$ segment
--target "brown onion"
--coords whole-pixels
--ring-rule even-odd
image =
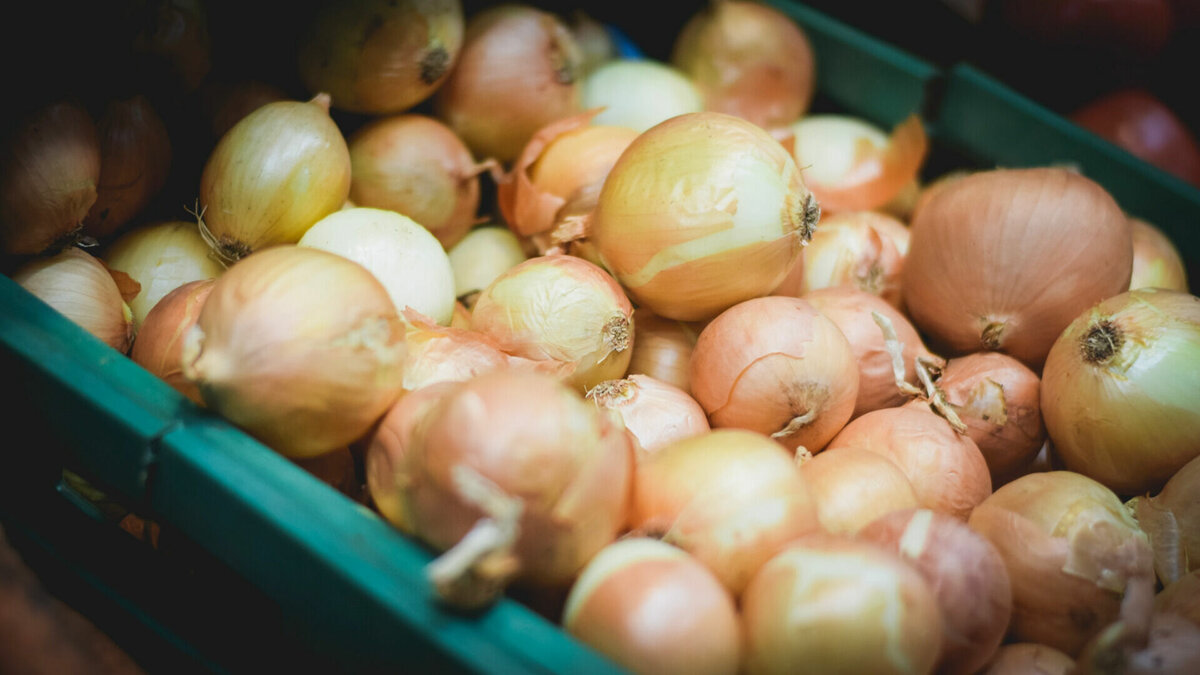
[[[566,25],[554,15],[524,4],[509,4],[482,10],[469,18],[458,62],[433,99],[435,115],[448,124],[477,157],[507,162],[514,160],[537,130],[556,120],[580,112],[579,78],[583,55]]]
[[[7,255],[31,255],[56,252],[72,239],[96,199],[101,169],[101,147],[96,125],[83,107],[69,103],[58,103],[41,108],[20,124],[0,149],[4,152],[0,157],[0,253]]]
[[[31,260],[20,267],[12,275],[12,280],[74,323],[121,353],[128,351],[134,333],[132,314],[113,276],[100,260],[76,247],[70,247],[55,255]]]
[[[836,534],[854,534],[869,523],[890,512],[918,506],[917,496],[910,481],[898,465],[883,455],[852,447],[842,447],[820,453],[800,463],[800,472],[813,495],[821,524],[826,531]]]
[[[880,297],[896,308],[902,308],[900,277],[908,244],[909,232],[902,222],[881,213],[867,211],[838,212],[823,218],[809,245],[803,251],[803,268],[799,295],[827,287],[849,286]]]
[[[147,99],[140,95],[129,99],[111,101],[99,123],[101,169],[97,188],[98,196],[84,220],[84,233],[97,238],[106,238],[114,234],[140,213],[165,185],[171,163],[172,149],[167,127]]]
[[[300,38],[299,73],[310,93],[329,92],[334,107],[347,111],[377,115],[402,112],[426,99],[443,84],[454,66],[463,41],[464,20],[461,0],[354,0],[324,4],[308,23],[307,32]]]
[[[1200,498],[1200,456],[1188,462],[1171,477],[1157,495],[1136,497],[1127,504],[1132,510],[1140,526],[1148,535],[1154,551],[1156,573],[1164,585],[1173,583],[1189,573],[1200,570]]]
[[[139,329],[130,354],[132,360],[163,380],[176,390],[198,405],[203,405],[203,399],[196,384],[183,377],[182,360],[184,337],[195,323],[215,281],[210,278],[188,282],[170,291],[149,310]]]
[[[916,327],[929,335],[934,349],[959,354],[985,350],[1009,353],[1038,372],[1057,336],[1073,319],[1090,306],[1128,288],[1132,259],[1131,227],[1128,219],[1102,186],[1070,170],[1059,168],[985,170],[947,183],[928,196],[913,216],[911,243],[902,278],[904,300]]]
[[[706,109],[738,116],[767,129],[790,124],[806,113],[815,88],[815,59],[812,47],[805,32],[787,15],[775,8],[754,2],[724,1],[712,3],[701,9],[689,19],[676,38],[670,59],[673,63],[693,78],[705,99]]]
[[[1061,651],[1048,646],[1032,643],[1013,643],[1001,646],[985,670],[981,671],[981,675],[1069,675],[1074,666],[1074,659]]]
[[[923,509],[909,509],[884,515],[858,532],[857,539],[873,542],[909,561],[926,580],[934,592],[943,616],[943,648],[938,660],[937,673],[973,675],[989,661],[1004,638],[1012,614],[1012,592],[1005,562],[992,544],[961,521],[950,516]]]
[[[602,407],[616,412],[633,438],[639,456],[650,454],[671,443],[707,432],[710,428],[704,411],[688,393],[674,386],[646,375],[635,374],[623,379],[603,382],[590,389],[585,397]]]
[[[635,309],[633,317],[637,330],[637,338],[634,342],[629,366],[627,370],[629,374],[645,374],[690,393],[690,361],[697,335],[690,327],[683,323],[659,317],[643,307]]]
[[[1186,270],[1180,253],[1173,243],[1159,228],[1139,218],[1131,218],[1133,233],[1133,266],[1129,290],[1134,290],[1146,287],[1154,287],[1187,292],[1188,288]]]
[[[692,675],[737,673],[741,653],[739,622],[733,598],[708,569],[681,550],[657,540],[637,537],[620,540],[601,550],[584,569],[568,595],[562,623],[567,632],[635,673]]]

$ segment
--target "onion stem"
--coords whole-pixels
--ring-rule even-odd
[[[938,367],[935,363],[919,356],[916,360],[916,370],[918,377],[926,387],[927,397],[932,409],[950,423],[951,427],[961,434],[967,434],[968,429],[955,412],[942,391],[934,384],[930,370]]]
[[[903,359],[903,343],[901,343],[890,319],[876,311],[872,311],[871,315],[883,334],[885,342],[885,347],[891,358],[892,366],[897,386],[903,394],[917,396],[921,395],[921,390],[908,382]]]

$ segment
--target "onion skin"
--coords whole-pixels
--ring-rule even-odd
[[[615,542],[599,552],[584,569],[567,598],[562,624],[567,632],[635,673],[660,674],[736,674],[741,654],[739,619],[733,599],[712,573],[681,550],[656,540],[636,537]]]
[[[918,500],[911,483],[899,466],[883,455],[852,447],[844,447],[834,450],[826,450],[800,463],[800,472],[814,497],[822,527],[830,533],[853,535],[865,526],[888,513],[918,506]]]
[[[0,254],[22,256],[57,252],[73,235],[96,200],[101,168],[101,147],[96,125],[83,107],[69,103],[56,103],[40,109],[23,122],[4,145],[0,169]]]
[[[133,324],[132,315],[113,276],[100,260],[76,247],[68,247],[56,255],[29,260],[12,274],[12,280],[80,327],[123,354],[128,351],[133,338]]]
[[[1037,373],[1057,336],[1085,309],[1128,288],[1132,264],[1132,238],[1130,222],[1109,194],[1096,183],[1065,168],[986,170],[945,183],[926,197],[913,216],[911,241],[902,276],[902,293],[915,326],[930,337],[932,348],[940,353],[962,354],[983,350],[999,351],[1015,356]]]
[[[197,386],[184,377],[182,367],[184,336],[198,318],[204,303],[216,279],[202,279],[186,283],[169,292],[148,312],[139,329],[130,354],[131,359],[164,381],[195,404],[203,406],[203,399]]]
[[[1137,497],[1127,503],[1142,528],[1149,536],[1154,552],[1156,573],[1164,585],[1171,584],[1193,572],[1200,571],[1200,501],[1196,497],[1200,488],[1200,456],[1190,461],[1170,478],[1157,495]]]
[[[1012,612],[1011,586],[1004,560],[992,544],[961,521],[950,516],[922,509],[907,509],[882,516],[859,531],[857,539],[873,542],[911,562],[933,589],[944,618],[943,650],[938,660],[937,673],[973,675],[989,661],[1003,640]]]
[[[1050,349],[1042,379],[1042,411],[1050,438],[1067,468],[1092,477],[1122,495],[1135,495],[1158,490],[1172,475],[1200,453],[1200,400],[1195,393],[1200,390],[1200,298],[1185,293],[1155,289],[1141,289],[1118,294],[1078,314]]]
[[[165,124],[147,99],[140,95],[129,99],[111,101],[98,127],[101,155],[101,168],[97,189],[98,197],[83,221],[85,233],[98,238],[107,238],[120,230],[142,211],[166,183],[172,156],[171,141]]]
[[[1031,643],[1014,643],[1001,646],[985,670],[981,671],[981,675],[1068,675],[1074,667],[1074,660],[1062,651],[1043,645]]]
[[[636,308],[633,315],[634,323],[637,328],[637,338],[634,342],[629,366],[627,374],[645,374],[690,393],[690,360],[697,337],[696,333],[683,323],[659,317],[645,308]]]
[[[1178,614],[1200,626],[1200,569],[1196,569],[1168,584],[1155,596],[1155,610],[1162,612],[1169,612]]]
[[[838,212],[824,218],[802,255],[804,260],[799,296],[827,287],[848,286],[879,296],[898,309],[903,309],[900,281],[909,234],[903,223],[887,215],[869,211]]]
[[[1131,218],[1133,230],[1133,250],[1134,254],[1132,274],[1129,291],[1147,287],[1154,287],[1187,292],[1188,288],[1186,269],[1180,253],[1171,241],[1160,229],[1141,219]]]
[[[627,431],[632,435],[639,458],[674,442],[711,431],[704,411],[687,392],[646,375],[635,374],[623,379],[602,382],[588,392],[586,397],[602,407],[615,411],[621,418]]]

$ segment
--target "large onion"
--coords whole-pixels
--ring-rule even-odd
[[[1128,288],[1132,261],[1132,239],[1130,222],[1110,195],[1098,184],[1065,168],[1000,169],[980,172],[949,182],[928,196],[913,216],[912,236],[902,278],[904,300],[916,327],[929,335],[934,350],[967,353],[984,349],[1006,352],[1039,371],[1051,345],[1066,326],[1086,308]]]
[[[12,280],[79,326],[121,353],[127,352],[133,337],[132,313],[123,298],[120,288],[110,272],[100,260],[76,247],[69,247],[56,255],[32,260],[19,267],[12,275]]]
[[[147,98],[139,95],[128,99],[111,101],[99,123],[101,170],[97,187],[98,196],[84,220],[84,230],[89,235],[103,239],[113,235],[141,212],[166,183],[172,155],[171,142],[167,128]]]
[[[623,153],[606,180],[588,232],[601,258],[636,301],[663,317],[689,321],[710,318],[738,302],[770,293],[790,270],[820,216],[820,208],[803,183],[794,161],[781,144],[760,128],[739,118],[717,113],[696,113],[674,117],[641,134]]]
[[[1042,376],[1042,411],[1051,440],[1067,468],[1090,476],[1125,496],[1159,489],[1182,466],[1200,454],[1200,312],[1200,298],[1181,292],[1156,289],[1142,289],[1119,294],[1079,313],[1053,345]]]

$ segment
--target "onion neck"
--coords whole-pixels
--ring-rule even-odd
[[[433,85],[447,73],[451,65],[451,57],[444,45],[435,39],[430,45],[428,50],[419,61],[420,81],[427,85]]]
[[[622,314],[618,314],[610,319],[603,327],[603,342],[610,352],[621,352],[629,348],[631,334],[630,330],[631,326],[629,318]]]
[[[799,226],[797,231],[803,246],[810,242],[815,232],[822,213],[821,207],[814,195],[809,192],[802,206],[802,212],[798,214]]]
[[[1125,342],[1124,332],[1114,323],[1107,318],[1093,323],[1080,339],[1080,348],[1084,361],[1089,364],[1097,366],[1104,366],[1111,362],[1120,352]]]
[[[1003,336],[1006,326],[1005,322],[992,320],[984,328],[981,334],[980,339],[982,346],[989,351],[1000,351],[1003,344]]]

